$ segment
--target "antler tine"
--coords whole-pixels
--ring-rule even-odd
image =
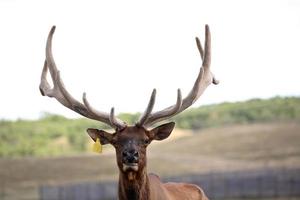
[[[211,37],[209,27],[207,24],[205,27],[205,42],[204,51],[203,49],[200,40],[196,36],[196,43],[201,57],[203,61],[199,73],[191,91],[189,93],[182,101],[179,108],[177,109],[175,113],[169,114],[171,113],[167,111],[173,110],[176,105],[171,106],[163,110],[154,113],[150,115],[149,115],[148,119],[145,123],[145,126],[150,126],[155,123],[164,120],[173,116],[183,111],[189,107],[202,95],[205,90],[211,83],[218,84],[218,82],[214,77],[210,70],[211,58]]]
[[[140,117],[137,123],[135,123],[139,126],[143,126],[143,125],[148,118],[152,111],[155,103],[156,91],[156,89],[153,89],[150,100],[149,101],[148,105],[146,109],[142,115]]]
[[[203,61],[202,66],[205,68],[209,68],[211,63],[211,37],[210,30],[208,25],[206,25],[205,28],[205,49]]]
[[[113,127],[124,127],[127,125],[119,119],[115,119],[112,124],[110,120],[110,115],[104,112],[97,111],[91,107],[86,98],[86,93],[83,94],[83,100],[84,104],[76,100],[66,89],[60,76],[60,72],[58,71],[53,57],[52,50],[52,41],[53,35],[55,31],[55,26],[53,26],[50,31],[48,37],[46,47],[46,58],[43,69],[41,77],[40,90],[43,96],[53,97],[59,102],[66,107],[80,114],[85,117],[99,121],[107,124]],[[53,82],[53,88],[51,88],[47,80],[47,74],[48,68]]]
[[[160,121],[162,121],[169,118],[177,113],[181,107],[183,102],[182,97],[181,91],[179,88],[177,91],[177,97],[176,104],[165,109],[160,112],[152,113],[154,114],[150,115],[145,123],[148,126],[150,126]]]
[[[205,67],[209,68],[211,63],[211,37],[210,30],[208,25],[206,25],[205,28],[205,53],[203,61],[203,67]],[[210,73],[212,74],[212,83],[216,85],[219,84],[219,80],[217,80],[213,74],[214,73]]]
[[[124,128],[126,125],[126,124],[115,117],[115,114],[114,107],[112,107],[111,110],[109,117],[110,124],[114,127],[113,128],[120,130]]]
[[[204,52],[199,38],[198,37],[194,38],[196,39],[197,48],[198,48],[202,61],[204,57]]]
[[[203,61],[204,63],[204,52],[199,38],[197,37],[196,36],[196,41],[197,47],[199,51],[201,58]],[[205,45],[209,44],[211,39],[210,34],[209,27],[210,26],[206,25],[206,38],[207,38],[205,42]],[[207,54],[207,55],[206,59],[209,60],[209,66],[210,64],[211,57],[211,53],[210,50]],[[216,85],[220,83],[219,82],[213,75],[213,79],[212,83]],[[207,63],[206,65],[202,64],[204,65],[202,66],[207,66]]]
[[[40,85],[39,88],[42,95],[43,96],[47,96],[45,95],[49,96],[51,92],[51,89],[49,84],[46,78],[47,76],[47,70],[48,72],[47,64],[46,60],[45,60],[42,72]]]
[[[146,110],[143,115],[142,114],[139,120],[138,119],[137,125],[142,126],[143,126],[146,124],[148,126],[153,124],[156,123],[156,120],[162,121],[163,119],[173,115],[177,113],[177,112],[180,108],[182,104],[182,98],[181,91],[179,88],[177,91],[177,99],[176,104],[163,110],[163,112],[159,112],[152,114],[151,113],[153,109],[155,98],[156,92],[155,88],[152,93],[151,97]]]

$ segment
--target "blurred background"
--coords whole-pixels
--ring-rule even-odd
[[[153,143],[148,149],[148,171],[160,175],[164,181],[178,181],[192,182],[200,185],[211,199],[224,199],[295,200],[300,198],[300,63],[299,59],[300,45],[300,2],[296,0],[264,0],[240,1],[236,0],[184,1],[122,1],[114,0],[107,2],[88,0],[59,1],[15,0],[0,0],[0,92],[0,200],[71,199],[116,199],[118,174],[114,150],[111,146],[105,146],[102,154],[96,154],[91,151],[92,142],[86,133],[87,128],[108,129],[103,124],[83,118],[64,107],[55,100],[41,96],[38,88],[45,55],[45,45],[48,32],[53,24],[57,26],[53,41],[53,53],[64,83],[72,95],[80,100],[83,92],[87,92],[91,104],[99,110],[108,112],[113,105],[117,110],[119,117],[130,124],[134,123],[145,108],[153,88],[157,88],[157,100],[154,110],[159,110],[176,102],[176,89],[181,88],[184,97],[190,91],[202,63],[194,39],[196,35],[204,43],[204,26],[209,23],[212,36],[212,71],[220,81],[219,86],[211,85],[192,107],[174,118],[176,129],[167,141]]]

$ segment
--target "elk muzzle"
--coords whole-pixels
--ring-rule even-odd
[[[123,171],[127,171],[131,170],[134,171],[138,171],[139,154],[139,152],[137,150],[133,149],[125,149],[122,153],[123,170]]]

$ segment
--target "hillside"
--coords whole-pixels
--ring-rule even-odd
[[[275,97],[268,99],[253,99],[245,101],[232,103],[224,103],[212,105],[202,106],[198,108],[190,109],[179,115],[174,119],[177,123],[177,127],[185,129],[192,129],[197,130],[203,128],[225,126],[223,125],[241,124],[282,121],[300,120],[300,97]]]
[[[109,128],[98,122],[82,118],[78,119],[68,119],[61,116],[49,114],[45,114],[40,119],[35,121],[25,120],[10,121],[4,120],[0,121],[0,157],[45,156],[72,155],[88,152],[90,139],[86,133],[86,128]],[[300,121],[300,97],[277,97],[265,100],[255,99],[242,102],[230,103],[224,103],[215,105],[203,106],[196,108],[189,109],[174,118],[177,128],[193,130],[195,132],[206,128],[228,126],[238,124],[249,124],[254,123]],[[133,124],[140,114],[125,114],[118,116],[130,124]]]

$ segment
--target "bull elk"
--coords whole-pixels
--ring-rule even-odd
[[[204,51],[199,40],[196,36],[196,43],[202,59],[202,65],[192,89],[184,99],[179,88],[177,92],[177,100],[175,104],[162,110],[156,112],[152,112],[154,106],[156,94],[156,90],[154,89],[146,109],[137,122],[133,125],[128,125],[124,122],[115,116],[114,108],[111,108],[110,113],[98,111],[93,108],[88,101],[84,92],[83,94],[82,103],[72,97],[65,87],[55,63],[52,53],[52,40],[55,29],[54,25],[49,33],[46,46],[46,57],[41,77],[40,90],[43,96],[53,97],[64,106],[76,112],[85,117],[102,122],[112,127],[116,131],[112,134],[98,129],[87,128],[87,132],[91,138],[95,141],[99,138],[102,145],[110,144],[116,149],[116,158],[119,171],[118,196],[120,200],[206,200],[208,199],[201,188],[195,185],[186,183],[162,183],[157,175],[147,173],[147,168],[146,147],[154,140],[164,140],[170,135],[175,125],[173,121],[151,129],[148,128],[156,123],[167,119],[180,113],[192,105],[202,94],[211,83],[218,84],[218,82],[214,77],[210,70],[211,58],[211,39],[209,27],[207,24],[205,30],[205,42]],[[51,88],[46,78],[48,70],[49,69],[54,88]]]

